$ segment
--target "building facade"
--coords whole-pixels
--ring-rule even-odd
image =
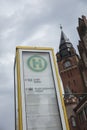
[[[80,38],[78,46],[78,49],[80,56],[79,64],[83,79],[85,87],[85,90],[83,94],[82,98],[77,105],[74,110],[76,116],[76,120],[78,124],[79,130],[87,130],[87,20],[85,16],[82,16],[82,18],[79,18],[78,21],[78,28],[77,26],[78,33]]]
[[[57,52],[56,57],[57,57],[57,61],[60,75],[63,83],[64,93],[64,99],[67,113],[69,122],[70,130],[79,130],[79,126],[77,120],[75,112],[72,110],[77,107],[79,100],[79,96],[81,96],[85,91],[85,87],[83,77],[81,72],[79,63],[80,59],[75,50],[75,49],[69,39],[68,39],[62,29],[61,31],[61,35],[59,48],[59,52]]]
[[[80,66],[81,70],[85,85],[85,93],[87,90],[87,20],[85,16],[82,16],[82,18],[79,18],[78,21],[78,28],[77,26],[78,33],[80,38],[78,48],[81,59],[80,62]]]
[[[78,125],[78,127],[79,129],[77,130],[87,130],[87,95],[83,97],[83,98],[74,109],[74,110],[76,117],[76,121]]]
[[[81,73],[79,66],[79,58],[72,44],[66,36],[62,30],[61,31],[61,35],[59,48],[59,52],[57,52],[56,57],[57,57],[57,61],[60,75],[62,80],[65,93],[67,93],[68,89],[73,93],[79,93],[79,94],[84,92],[84,90],[85,90],[83,81]]]

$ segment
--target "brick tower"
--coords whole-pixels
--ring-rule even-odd
[[[57,57],[57,61],[60,75],[63,83],[64,91],[65,93],[69,93],[68,90],[69,90],[73,93],[83,93],[84,91],[84,85],[82,77],[80,72],[79,65],[79,59],[78,55],[77,55],[75,50],[72,44],[68,38],[67,38],[62,29],[61,27],[61,35],[59,49],[59,53],[58,51],[56,55]]]
[[[56,53],[58,54],[56,54],[58,66],[61,79],[62,79],[64,91],[65,92],[64,95],[64,100],[66,108],[68,118],[70,129],[71,130],[79,130],[79,127],[77,121],[76,116],[73,110],[75,110],[73,109],[77,106],[79,99],[80,101],[80,97],[85,90],[84,84],[82,76],[79,65],[79,60],[80,60],[78,55],[77,55],[75,50],[72,44],[68,38],[67,38],[62,29],[61,27],[61,35],[59,48],[59,52]]]

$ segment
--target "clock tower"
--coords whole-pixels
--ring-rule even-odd
[[[73,93],[75,94],[78,93],[80,94],[84,92],[84,85],[83,81],[79,67],[79,56],[77,55],[75,50],[72,44],[63,31],[61,27],[61,35],[59,48],[59,52],[56,53],[58,54],[56,54],[58,66],[61,79],[62,79],[64,91],[65,93],[65,95],[68,91],[69,90]]]

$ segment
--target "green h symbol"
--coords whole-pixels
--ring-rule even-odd
[[[46,69],[47,65],[47,62],[43,57],[36,55],[32,56],[27,60],[28,67],[34,71],[39,72],[40,72]]]
[[[41,59],[33,59],[32,61],[34,69],[35,68],[42,68],[43,67],[42,64]]]

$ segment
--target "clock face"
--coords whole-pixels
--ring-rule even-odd
[[[66,68],[71,66],[71,62],[70,61],[66,61],[64,64],[65,69]]]

